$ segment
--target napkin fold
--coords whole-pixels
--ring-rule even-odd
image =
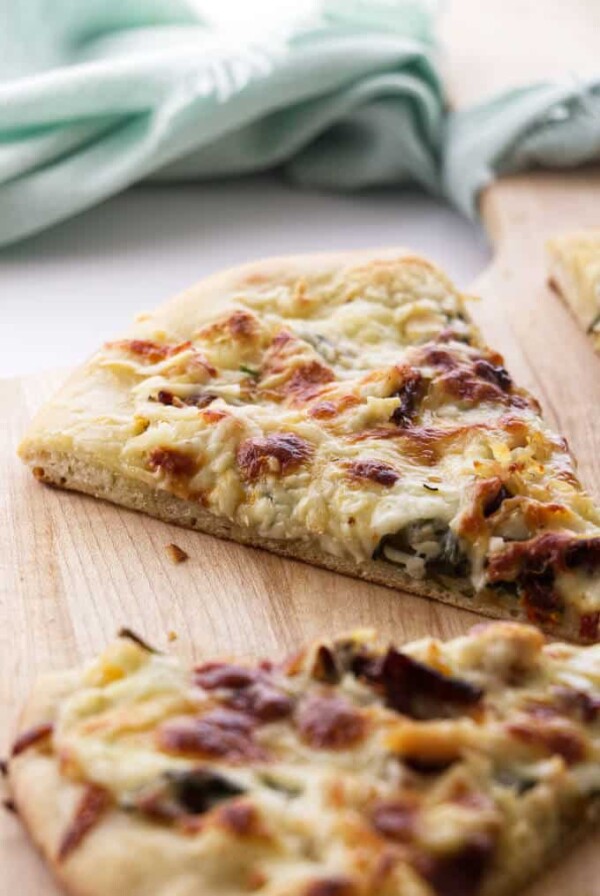
[[[240,174],[282,166],[291,178],[305,185],[342,189],[411,182],[436,192],[440,188],[439,161],[443,119],[441,86],[431,56],[429,4],[417,0],[328,2],[312,23],[241,45],[209,25],[187,0],[4,0],[0,2],[0,245],[13,242],[90,207],[142,179],[185,180]]]
[[[513,90],[485,102],[450,115],[447,121],[444,151],[443,180],[445,192],[465,214],[476,218],[478,192],[497,177],[537,167],[555,168],[572,167],[600,159],[600,78],[566,84],[541,83]]]

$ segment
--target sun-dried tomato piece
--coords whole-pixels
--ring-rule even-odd
[[[575,537],[567,547],[564,554],[564,564],[567,569],[578,568],[583,568],[585,572],[592,574],[600,565],[600,537],[588,537],[590,538],[576,539]]]
[[[600,564],[600,537],[581,538],[564,532],[546,532],[527,540],[511,542],[501,550],[490,557],[487,571],[488,581],[513,580],[523,573],[540,574],[549,569],[560,571],[567,569],[582,568],[587,572],[593,572]]]
[[[500,480],[496,480],[495,487],[494,489],[490,489],[490,492],[484,501],[483,510],[483,516],[486,518],[490,517],[498,511],[504,501],[512,497],[512,494]]]
[[[386,838],[400,842],[409,842],[414,835],[418,808],[414,803],[396,800],[377,803],[371,811],[371,823],[376,830]]]
[[[351,479],[359,481],[372,481],[379,485],[390,487],[394,485],[400,478],[400,474],[389,464],[373,459],[351,461],[347,466],[348,475]]]
[[[62,862],[80,845],[83,840],[97,824],[110,805],[111,800],[109,792],[105,788],[95,785],[87,785],[85,790],[76,808],[75,814],[60,842],[57,855],[57,861]]]
[[[229,708],[217,708],[200,716],[171,719],[160,726],[156,735],[159,748],[170,753],[197,757],[220,758],[232,763],[266,760],[266,752],[255,741],[253,737],[254,721],[247,715]]]
[[[303,896],[357,896],[358,892],[356,885],[349,878],[342,876],[336,876],[315,880],[309,884],[303,894]]]
[[[161,389],[156,396],[156,400],[163,405],[179,407],[191,406],[203,409],[213,402],[218,396],[213,393],[201,391],[181,396],[174,394],[171,390]]]
[[[417,869],[426,880],[437,896],[478,896],[494,853],[494,842],[490,836],[482,834],[473,838],[456,851],[443,855],[422,855],[417,858],[416,865]]]
[[[479,705],[483,697],[483,690],[469,681],[440,673],[436,669],[390,647],[384,657],[365,661],[357,658],[353,665],[353,672],[383,691],[386,705],[398,712],[416,719],[424,720],[451,717],[457,714],[463,714],[472,710]]]
[[[600,611],[582,615],[580,619],[579,630],[580,638],[585,641],[593,642],[599,639],[600,625]]]
[[[295,722],[301,739],[310,746],[317,749],[341,750],[355,746],[365,738],[368,726],[365,716],[346,699],[333,693],[326,692],[307,696],[300,704],[296,713]]]
[[[252,668],[239,665],[222,663],[210,663],[195,669],[194,682],[207,690],[222,689],[233,692],[223,695],[222,700],[227,706],[243,712],[258,722],[271,722],[286,717],[292,712],[293,702],[289,696],[273,682],[269,669],[262,667]]]
[[[391,416],[390,421],[400,427],[408,427],[412,422],[418,410],[419,404],[422,398],[425,387],[425,382],[421,373],[415,369],[408,372],[408,373],[402,385],[393,395],[400,398],[400,404],[393,412]]]
[[[593,694],[565,686],[557,686],[552,689],[554,704],[561,712],[579,719],[585,723],[590,724],[596,720],[600,714],[600,694],[597,693]]]
[[[218,820],[223,827],[230,833],[241,838],[245,838],[261,836],[265,836],[265,830],[256,808],[249,803],[241,800],[237,800],[224,805],[218,812]]]
[[[43,741],[50,737],[53,731],[53,725],[50,723],[41,723],[21,733],[13,743],[11,753],[13,757],[17,756],[30,747]]]
[[[257,681],[260,676],[259,670],[248,666],[222,662],[210,662],[194,668],[194,682],[206,690],[212,690],[222,688],[236,688],[245,687]]]
[[[335,684],[339,682],[340,678],[340,671],[337,664],[335,656],[331,649],[322,643],[317,650],[311,673],[311,675],[315,680],[330,684]]]
[[[273,685],[262,681],[258,681],[248,687],[240,690],[226,700],[227,704],[248,714],[257,720],[266,723],[280,720],[290,715],[293,709],[293,702],[289,696]]]
[[[547,754],[561,756],[567,764],[572,765],[582,760],[585,755],[585,745],[579,732],[573,728],[552,719],[545,719],[538,714],[532,713],[530,719],[509,723],[507,727],[508,732],[518,740],[542,751]]]
[[[505,392],[509,392],[512,387],[512,380],[508,372],[504,366],[491,364],[488,360],[482,358],[475,361],[473,366],[476,374],[483,379]]]

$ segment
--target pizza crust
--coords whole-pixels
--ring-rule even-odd
[[[62,777],[57,760],[42,750],[29,749],[9,762],[9,788],[20,818],[62,888],[72,896],[104,896],[108,894],[134,896],[218,896],[243,896],[241,891],[227,886],[226,871],[236,865],[236,856],[229,838],[214,833],[209,839],[182,835],[175,830],[135,818],[120,809],[110,809],[72,854],[61,863],[56,858],[60,838],[70,821],[84,789]],[[19,726],[20,731],[54,720],[60,700],[83,684],[79,673],[51,674],[40,678],[23,712]],[[271,891],[269,896],[299,896],[297,888],[282,887]],[[238,860],[252,845],[245,844],[238,849]],[[198,865],[202,868],[206,883],[199,882]]]
[[[455,607],[498,619],[507,618],[506,604],[502,602],[502,595],[466,596],[426,580],[418,580],[404,572],[401,568],[385,561],[373,560],[358,564],[351,559],[338,557],[328,553],[308,541],[267,539],[255,534],[250,530],[236,525],[207,511],[196,502],[183,500],[165,491],[154,489],[144,484],[109,471],[90,460],[74,459],[70,456],[44,452],[37,455],[30,455],[29,460],[37,469],[36,475],[45,483],[87,494],[133,510],[145,513],[169,523],[266,550],[279,555],[303,561],[332,571],[424,597],[431,598]],[[553,635],[575,638],[577,634],[577,619],[569,626],[569,617],[565,615],[565,624],[552,629]],[[510,616],[517,621],[527,621],[526,615],[515,601]]]
[[[206,844],[201,844],[198,838],[182,836],[166,828],[137,820],[133,823],[124,811],[111,810],[72,855],[61,864],[56,861],[57,835],[61,821],[67,824],[69,807],[73,808],[80,793],[79,788],[66,784],[59,773],[57,764],[51,758],[40,755],[15,762],[11,777],[14,799],[23,822],[63,889],[73,896],[105,896],[109,894],[126,894],[130,896],[217,896],[242,896],[241,891],[219,885],[219,869],[236,863],[229,843],[224,841],[217,852],[211,854]],[[208,876],[212,869],[213,881],[204,885],[199,882],[198,867],[200,863]],[[287,896],[286,889],[281,889],[272,896]],[[288,889],[290,896],[298,890]]]
[[[233,849],[231,838],[214,832],[209,837],[184,835],[176,829],[147,821],[118,808],[111,808],[85,837],[73,854],[59,864],[56,859],[58,843],[71,818],[83,789],[61,775],[57,757],[36,746],[25,751],[9,762],[9,787],[21,820],[61,886],[72,896],[106,896],[111,893],[138,896],[241,896],[250,891],[228,883],[228,869],[247,866],[248,850],[252,856],[252,843],[236,843]],[[600,798],[599,794],[582,810],[577,804],[559,820],[555,818],[551,837],[531,839],[531,814],[521,832],[523,849],[507,875],[500,867],[486,882],[479,896],[511,896],[566,854],[600,821]],[[85,685],[81,671],[48,674],[39,679],[23,711],[19,726],[20,731],[54,721],[64,699]],[[270,883],[267,896],[306,896],[306,878],[290,879]],[[548,814],[558,809],[542,795],[537,810],[537,825],[550,831]],[[424,883],[406,891],[417,896],[436,896]],[[398,896],[397,884],[382,889],[381,896]]]
[[[461,582],[418,580],[390,562],[367,559],[361,562],[332,555],[315,542],[288,536],[287,540],[264,537],[247,528],[233,524],[227,517],[205,510],[199,501],[180,498],[156,485],[153,476],[146,471],[146,480],[129,475],[121,455],[123,445],[131,438],[136,406],[131,387],[93,360],[72,375],[56,396],[37,413],[18,451],[21,457],[41,480],[63,488],[81,491],[186,527],[258,547],[349,575],[436,599],[448,604],[498,618],[527,619],[527,612],[510,592],[505,592],[502,585],[480,591],[475,598],[464,593]],[[443,273],[426,261],[396,248],[345,253],[284,257],[257,262],[214,275],[176,297],[152,313],[140,315],[129,337],[139,340],[152,339],[158,334],[166,341],[181,344],[234,300],[236,295],[253,286],[295,282],[299,278],[317,278],[319,284],[350,265],[372,265],[367,275],[376,277],[379,264],[391,259],[409,261],[424,290],[447,289],[452,296],[459,296]],[[548,632],[581,641],[581,617],[591,610],[567,605],[561,618],[548,624]],[[482,347],[475,328],[470,331],[472,347]],[[466,311],[462,319],[468,324]]]
[[[191,333],[228,306],[236,292],[249,285],[285,282],[301,277],[326,277],[348,265],[380,261],[388,259],[410,259],[413,264],[418,265],[426,276],[435,269],[428,262],[404,249],[385,248],[381,249],[277,257],[247,264],[208,277],[189,289],[175,296],[152,312],[139,314],[129,336],[141,339],[161,329],[172,341],[185,341]],[[124,413],[132,410],[133,404],[111,378],[104,376],[89,362],[70,376],[52,400],[44,405],[36,414],[19,448],[19,456],[30,465],[35,462],[39,449],[68,449],[70,442],[62,433],[79,420],[82,410],[93,401],[97,413],[110,412],[117,408]],[[105,465],[117,467],[117,445],[113,453],[109,442],[104,459]],[[444,275],[435,268],[436,278]]]
[[[78,789],[61,777],[54,756],[33,749],[9,761],[9,788],[20,818],[27,829],[34,843],[61,884],[71,893],[77,894],[86,892],[73,881],[65,879],[54,859],[60,832],[71,816],[77,797]],[[50,722],[55,718],[61,699],[77,690],[82,683],[81,675],[76,673],[54,673],[38,680],[22,712],[18,727],[19,731],[31,729],[38,725]]]
[[[126,894],[130,896],[218,896],[213,886],[199,884],[197,871],[192,870],[203,857],[194,840],[137,820],[133,822],[122,811],[114,810],[88,835],[75,854],[61,866],[56,861],[57,819],[69,819],[67,808],[75,805],[79,790],[61,779],[57,765],[51,758],[37,755],[18,761],[11,772],[11,788],[20,818],[64,891],[72,896],[105,896],[109,894]],[[506,882],[497,877],[481,892],[481,896],[513,896],[538,876],[541,868],[548,871],[584,839],[600,820],[600,797],[583,816],[565,821],[553,840],[546,845],[541,855],[529,852],[521,864],[519,875]],[[292,886],[269,891],[269,896],[302,896],[297,886]],[[217,861],[228,863],[234,860],[228,843]],[[240,890],[218,889],[219,896],[244,896]],[[148,873],[148,856],[151,856],[151,874]],[[435,896],[423,890],[418,896]]]

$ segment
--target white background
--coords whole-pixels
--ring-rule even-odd
[[[201,184],[136,188],[37,236],[0,251],[0,376],[18,375],[78,363],[102,342],[123,330],[137,311],[149,308],[208,273],[230,265],[269,255],[311,251],[402,245],[421,252],[442,265],[465,288],[484,266],[489,254],[482,233],[451,210],[420,193],[397,190],[349,195],[323,194],[299,190],[274,177]]]

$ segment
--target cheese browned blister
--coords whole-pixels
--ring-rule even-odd
[[[560,643],[546,644],[538,629],[514,623],[487,623],[448,643],[428,638],[403,647],[381,646],[368,631],[321,641],[283,661],[210,660],[190,668],[128,636],[119,639],[85,670],[42,678],[29,704],[9,762],[9,782],[20,815],[62,882],[77,896],[241,896],[248,893],[282,896],[510,896],[564,852],[574,835],[594,826],[600,806],[600,646],[584,648]]]
[[[19,451],[39,479],[100,496],[170,520],[493,615],[526,619],[577,640],[596,641],[600,616],[600,515],[578,481],[566,443],[544,423],[536,400],[513,382],[498,353],[486,347],[468,315],[463,297],[437,268],[422,259],[396,252],[272,260],[214,277],[138,321],[128,336],[108,342],[38,415]]]

